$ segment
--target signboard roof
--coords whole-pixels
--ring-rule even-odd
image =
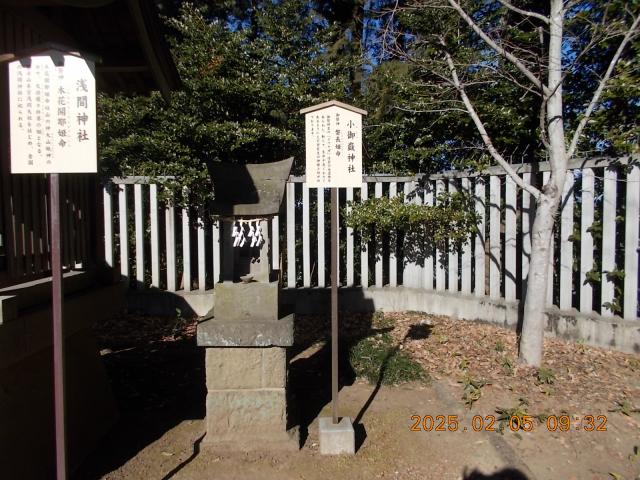
[[[335,106],[363,115],[367,115],[367,111],[358,108],[335,100],[330,101],[326,102],[309,107],[300,110],[300,114],[305,114],[330,107]]]

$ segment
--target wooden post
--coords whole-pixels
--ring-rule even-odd
[[[67,478],[66,439],[65,424],[65,409],[64,388],[65,382],[63,320],[62,299],[63,295],[60,223],[60,189],[59,174],[53,173],[49,176],[50,184],[51,246],[51,272],[52,276],[53,352],[54,400],[55,430],[56,468],[57,480],[63,480]]]
[[[334,425],[338,423],[338,297],[337,293],[338,281],[338,252],[339,248],[338,237],[338,188],[331,188],[331,345],[332,377],[332,417]]]

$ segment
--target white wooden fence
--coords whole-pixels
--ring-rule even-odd
[[[341,287],[377,288],[402,286],[514,301],[521,299],[526,282],[531,244],[530,233],[534,212],[532,199],[497,167],[478,175],[450,172],[424,177],[364,176],[361,189],[341,189],[339,200],[341,208],[350,200],[361,201],[371,197],[405,195],[405,200],[430,205],[441,191],[462,189],[473,193],[480,222],[477,231],[459,251],[439,252],[416,262],[408,262],[402,255],[401,234],[393,234],[366,245],[361,244],[359,234],[346,227],[341,215],[340,230],[341,252],[339,278]],[[573,163],[564,188],[562,206],[556,228],[547,303],[563,309],[612,316],[616,314],[635,320],[638,316],[638,285],[640,201],[640,169],[624,157],[614,167],[609,159]],[[171,291],[210,290],[220,278],[220,222],[199,216],[190,209],[180,209],[158,202],[158,186],[139,176],[113,180],[113,184],[104,188],[105,254],[107,263],[119,267],[122,276],[136,288],[154,287]],[[280,242],[272,242],[273,266],[282,270],[284,286],[288,288],[321,288],[329,285],[329,191],[307,187],[303,177],[291,177],[286,187],[286,196],[282,214],[273,219],[273,232],[279,232]],[[549,177],[549,164],[541,163],[534,169],[531,164],[515,165],[524,182],[539,185]],[[591,232],[594,221],[601,223],[601,233]],[[607,275],[624,270],[624,278]],[[586,278],[595,276],[600,282],[589,282]]]

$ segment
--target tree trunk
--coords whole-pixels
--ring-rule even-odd
[[[546,99],[546,122],[548,137],[547,150],[551,172],[549,179],[536,203],[536,215],[532,231],[531,257],[527,285],[519,350],[519,360],[526,365],[539,366],[543,356],[543,335],[545,323],[546,293],[551,240],[555,220],[562,194],[567,168],[567,158],[564,132],[562,86],[562,45],[564,12],[562,0],[550,0],[548,77],[547,84],[549,93]]]
[[[560,194],[554,196],[541,195],[536,205],[535,220],[532,228],[531,251],[523,313],[523,320],[519,348],[519,358],[521,362],[528,365],[539,366],[542,360],[543,348],[543,336],[545,324],[545,315],[547,292],[549,270],[551,247],[551,242],[556,213],[559,205]]]

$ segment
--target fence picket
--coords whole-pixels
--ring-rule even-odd
[[[324,197],[325,193],[324,188],[317,188],[317,239],[318,251],[317,255],[318,267],[317,271],[318,285],[320,287],[326,287],[325,278],[325,271],[326,267],[325,256],[325,214]]]
[[[104,252],[105,262],[107,266],[112,267],[114,266],[113,236],[113,223],[112,200],[110,185],[105,185],[102,187],[103,195],[104,237]]]
[[[462,248],[461,263],[461,289],[462,293],[469,294],[471,293],[471,251],[471,238],[468,237]],[[462,191],[466,194],[470,194],[470,182],[469,178],[463,178],[461,181],[461,185]]]
[[[436,290],[440,291],[444,291],[446,287],[445,270],[444,266],[442,262],[442,257],[443,253],[440,249],[436,249],[434,254],[435,258],[435,278]],[[435,193],[434,204],[438,204],[438,198],[440,194],[444,192],[445,187],[444,180],[438,179],[436,182],[436,189]]]
[[[176,291],[176,273],[175,228],[175,216],[174,207],[169,200],[169,202],[165,207],[165,214],[166,260],[167,265],[166,269],[167,279],[167,290],[172,292]]]
[[[594,219],[594,203],[595,175],[592,169],[587,168],[582,171],[581,212],[580,241],[580,311],[584,313],[590,313],[593,308],[593,289],[591,283],[587,281],[587,274],[593,269],[594,259],[594,241],[592,233],[588,230],[592,227]]]
[[[434,252],[432,248],[430,248],[424,261],[423,278],[423,286],[428,290],[433,290],[434,286]],[[434,195],[432,182],[427,182],[424,194],[424,204],[428,206],[433,206],[434,202]]]
[[[389,287],[397,287],[397,232],[393,231],[389,233]],[[397,182],[389,182],[389,198],[393,198],[397,196]]]
[[[453,245],[449,245],[448,262],[448,290],[452,292],[457,292],[458,290],[459,271],[458,258],[458,252],[451,246]],[[457,192],[457,186],[455,183],[455,179],[448,179],[448,190],[449,194],[453,194]]]
[[[508,174],[505,178],[505,247],[504,283],[505,297],[507,301],[516,301],[516,291],[517,261],[516,254],[517,232],[517,191],[515,182]]]
[[[368,247],[367,242],[361,239],[361,263],[360,268],[361,286],[364,288],[368,288],[369,284],[368,256]],[[365,182],[363,182],[361,188],[361,202],[365,202],[368,197],[368,184]]]
[[[287,245],[287,288],[296,288],[295,239],[295,189],[295,183],[287,183],[286,188],[286,201],[287,223],[286,227],[287,231],[286,239]]]
[[[221,222],[218,220],[214,220],[212,223],[212,247],[213,275],[214,289],[216,284],[222,281],[221,268],[221,259],[220,238]]]
[[[119,185],[119,233],[120,255],[120,271],[125,283],[129,283],[129,258],[128,241],[127,220],[128,222],[127,213],[127,206],[126,185]]]
[[[609,317],[614,315],[614,312],[604,304],[613,303],[615,295],[615,286],[613,281],[608,278],[607,274],[616,268],[615,260],[616,236],[616,208],[617,186],[617,173],[614,169],[605,168],[604,173],[604,181],[602,229],[601,302],[601,315]]]
[[[346,231],[346,286],[351,287],[354,285],[354,247],[353,228],[347,226]],[[353,187],[346,188],[346,202],[352,202],[353,200]],[[347,214],[351,210],[347,203]]]
[[[183,287],[184,291],[191,291],[191,253],[190,245],[191,247],[190,234],[190,217],[189,208],[182,208],[182,244],[183,278]],[[185,189],[185,198],[188,194]]]
[[[309,206],[310,208],[309,195],[309,188],[306,182],[302,184],[302,236],[303,258],[303,287],[308,288],[311,286],[310,244],[311,239],[310,236]]]
[[[489,220],[490,265],[489,280],[489,293],[491,298],[495,299],[500,298],[501,294],[501,240],[500,236],[501,222],[500,210],[501,206],[501,185],[500,178],[496,176],[490,177],[489,208],[490,209]]]
[[[150,216],[151,250],[151,284],[153,287],[160,288],[160,274],[159,251],[159,226],[158,209],[157,188],[157,184],[151,184],[149,189],[150,203]]]
[[[570,238],[573,233],[573,194],[574,182],[573,171],[567,171],[566,176],[562,199],[560,219],[560,264],[559,287],[559,308],[566,311],[572,307],[573,273],[573,245]]]
[[[135,237],[136,259],[135,269],[136,271],[136,280],[140,286],[144,286],[144,236],[143,213],[142,190],[142,185],[136,184],[134,187],[134,205],[135,227]]]
[[[205,238],[204,219],[198,214],[197,221],[197,246],[198,258],[197,256],[198,264],[198,291],[206,291],[206,263]]]
[[[379,288],[383,286],[383,262],[382,255],[378,253],[382,250],[382,235],[376,232],[375,247],[376,251],[375,260],[375,286]],[[374,192],[375,198],[382,198],[382,187],[383,187],[381,182],[376,182]]]
[[[638,254],[639,244],[639,227],[638,220],[640,217],[640,167],[634,166],[627,174],[626,180],[625,231],[625,250],[624,269],[625,273],[624,282],[624,293],[623,314],[625,319],[636,319],[638,310],[638,262],[639,258]]]

